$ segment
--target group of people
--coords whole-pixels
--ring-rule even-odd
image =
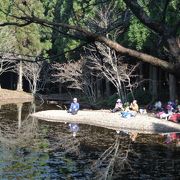
[[[159,99],[158,102],[157,100],[152,108],[152,110],[157,111],[155,112],[159,112],[163,111],[167,113],[176,112],[180,112],[180,106],[178,100],[172,101],[168,101],[168,102],[163,104]]]
[[[156,102],[155,102],[154,106],[150,109],[156,112],[156,117],[160,118],[161,119],[167,119],[174,122],[179,122],[180,120],[180,106],[178,102],[178,100],[174,101],[168,101],[168,102],[163,104],[160,100]]]
[[[139,107],[136,100],[133,100],[131,104],[125,108],[124,109],[123,104],[121,100],[122,99],[117,99],[114,109],[111,111],[114,113],[118,111],[121,111],[122,116],[124,117],[128,115],[131,116],[135,116],[139,110]],[[68,111],[68,113],[70,113],[74,115],[77,114],[78,111],[80,107],[78,101],[77,103],[77,98],[73,98],[73,102],[72,102]]]
[[[114,109],[111,111],[114,113],[118,111],[121,111],[121,116],[126,118],[127,117],[137,116],[136,115],[139,110],[139,107],[137,103],[137,100],[133,100],[130,105],[125,108],[124,109],[123,104],[121,100],[122,99],[117,99]]]
[[[121,99],[117,99],[114,108],[111,112],[114,113],[119,111],[122,117],[124,118],[135,117],[138,112],[140,112],[141,114],[145,111],[141,111],[144,109],[139,109],[139,104],[138,106],[137,100],[133,100],[130,104],[125,107],[122,102]],[[162,114],[159,116],[163,116],[170,117],[168,116],[173,114],[173,113],[178,113],[180,119],[180,105],[178,105],[178,101],[177,100],[174,104],[172,101],[170,101],[164,106],[163,106],[161,101],[157,101],[152,108],[152,110],[156,111],[157,113]],[[70,113],[73,115],[77,114],[80,107],[79,102],[78,104],[77,98],[73,98],[73,103],[72,101],[69,110],[68,108],[68,113]],[[79,130],[79,126],[76,124],[69,124],[70,131],[73,133],[73,137],[76,137],[76,135]],[[137,134],[136,134],[132,136],[132,140],[134,141],[137,136]],[[167,139],[167,143],[169,143],[171,139],[168,135]],[[175,121],[173,122],[177,122],[179,121]],[[171,117],[173,117],[172,115]],[[174,114],[175,115],[177,114]]]
[[[180,120],[180,105],[178,104],[178,100],[174,101],[168,101],[168,102],[163,104],[161,101],[157,101],[152,107],[151,110],[155,111],[156,113],[156,117],[163,119],[164,118],[174,122],[179,122]],[[113,113],[119,111],[121,112],[121,116],[126,118],[129,117],[136,116],[137,112],[139,112],[142,114],[147,114],[146,109],[139,109],[139,107],[137,103],[137,100],[133,100],[131,104],[125,108],[124,107],[122,102],[121,99],[117,99],[114,109],[112,111]]]
[[[166,119],[170,117],[173,118],[177,119],[179,118],[180,120],[180,105],[178,105],[178,101],[172,102],[173,101],[168,101],[164,106],[161,101],[158,101],[153,105],[151,110],[156,111],[157,113],[157,117],[162,118],[166,118]],[[137,116],[136,115],[139,111],[141,114],[145,112],[144,111],[143,109],[139,109],[139,104],[138,106],[137,100],[133,100],[130,105],[129,105],[125,107],[124,106],[121,100],[122,99],[117,99],[117,100],[114,107],[112,111],[114,113],[118,111],[122,112],[121,113],[121,116],[125,118]],[[70,107],[68,111],[68,113],[70,113],[74,115],[77,114],[78,111],[80,106],[79,105],[78,101],[77,103],[77,98],[74,98],[72,103],[71,103]],[[176,122],[176,120],[173,121]],[[177,122],[179,121],[178,119]],[[146,113],[146,110],[145,111]]]

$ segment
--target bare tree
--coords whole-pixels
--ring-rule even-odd
[[[23,91],[23,63],[21,59],[17,66],[18,68],[17,74],[18,74],[17,90],[18,91]]]
[[[81,60],[74,62],[70,61],[67,63],[62,64],[58,63],[53,64],[52,66],[54,70],[53,76],[55,82],[59,82],[67,85],[68,88],[81,90],[87,97],[91,103],[96,101],[95,85],[94,82],[93,78],[91,74],[86,66],[86,62],[81,59]]]
[[[138,85],[135,83],[135,79],[136,75],[134,75],[134,73],[137,67],[137,63],[136,65],[127,65],[129,64],[123,62],[123,57],[114,50],[107,46],[106,44],[102,43],[96,41],[94,44],[90,45],[85,49],[88,55],[85,55],[85,59],[87,59],[88,64],[88,68],[91,69],[94,75],[97,76],[105,78],[113,84],[117,91],[119,97],[125,102],[127,99],[127,93],[129,90],[132,94],[134,88]],[[93,31],[99,31],[106,30],[111,26],[113,21],[114,22],[119,21],[117,17],[122,17],[122,15],[118,10],[116,6],[116,2],[113,2],[106,5],[106,4],[95,10],[96,16],[96,18],[92,19],[89,20],[89,22],[91,29],[96,29]],[[105,33],[105,36],[112,39],[117,40],[118,37],[125,31],[126,23],[125,23],[121,26],[120,26],[113,31],[113,33]],[[127,17],[127,13],[123,13],[124,18],[120,18],[122,22],[123,21],[128,22]],[[132,78],[133,80],[134,83],[132,83]]]
[[[15,39],[13,35],[13,32],[7,27],[3,27],[5,28],[0,28],[0,40],[1,38],[0,45],[0,77],[3,73],[8,72],[9,72],[13,70],[15,65],[14,61],[11,60],[14,56],[8,52],[15,50],[14,49],[14,45]]]
[[[13,70],[15,66],[15,62],[10,59],[8,55],[9,54],[3,54],[5,55],[1,55],[0,60],[0,77],[3,73],[8,72],[9,72]]]
[[[29,82],[29,86],[32,94],[35,95],[38,91],[43,90],[45,85],[48,81],[49,80],[48,78],[49,76],[47,75],[49,71],[49,70],[48,66],[46,62],[40,61],[42,62],[23,62],[23,75],[28,82]]]
[[[123,61],[123,57],[119,55],[117,55],[115,51],[110,49],[110,48],[103,44],[97,42],[96,41],[95,46],[91,46],[87,49],[89,53],[88,52],[89,55],[85,57],[89,60],[88,68],[92,70],[97,76],[104,77],[110,81],[115,87],[119,96],[120,97],[121,97],[124,102],[127,100],[127,93],[130,92],[132,93],[134,88],[136,88],[138,85],[136,78],[135,72],[139,64],[131,65],[124,62]]]

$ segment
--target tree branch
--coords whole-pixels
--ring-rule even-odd
[[[126,48],[116,42],[109,39],[105,37],[91,32],[83,28],[67,24],[63,23],[61,23],[51,22],[34,16],[34,17],[27,16],[25,17],[20,17],[18,18],[24,21],[36,23],[45,26],[50,25],[65,28],[69,28],[67,29],[72,30],[80,33],[82,38],[84,38],[85,41],[90,43],[91,42],[98,41],[105,44],[120,53],[128,55],[136,58],[144,62],[146,62],[155,66],[157,66],[171,73],[176,74],[180,74],[180,72],[175,70],[176,69],[175,67],[179,64],[173,64],[168,62],[168,60],[163,60],[153,56],[128,48]],[[126,0],[124,1],[128,1],[130,0]]]
[[[146,13],[143,9],[138,3],[137,0],[123,0],[130,9],[141,22],[148,27],[154,31],[159,34],[164,34],[165,25],[161,23],[153,21]]]
[[[170,0],[166,0],[165,2],[164,9],[162,13],[162,21],[164,24],[166,20],[167,10],[168,6],[170,2]]]
[[[1,21],[0,26],[14,26],[23,27],[28,25],[32,23],[33,22],[28,21],[30,22],[21,23],[13,22],[6,22],[2,23]]]

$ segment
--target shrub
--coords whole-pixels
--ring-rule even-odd
[[[138,89],[133,92],[135,100],[136,99],[138,103],[138,104],[142,105],[146,105],[151,102],[152,98],[152,96],[150,92],[149,91],[145,91],[141,89]],[[133,100],[132,94],[129,93],[128,96],[128,102],[132,102]]]

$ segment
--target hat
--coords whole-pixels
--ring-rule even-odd
[[[117,99],[116,103],[117,102],[121,102],[121,99]]]
[[[133,100],[133,103],[137,103],[137,100]]]
[[[73,101],[77,101],[77,98],[73,98]]]

